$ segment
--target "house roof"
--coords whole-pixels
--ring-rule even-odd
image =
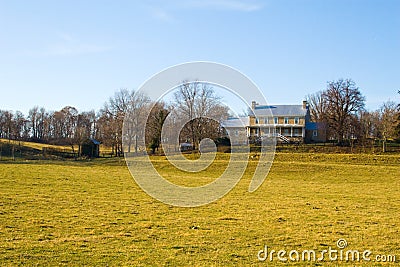
[[[222,126],[228,128],[236,128],[234,127],[240,128],[244,127],[248,125],[249,125],[249,117],[235,117],[233,118],[229,118],[226,120],[222,122]]]
[[[272,111],[272,116],[304,116],[307,114],[307,110],[303,109],[303,105],[257,105],[254,110],[254,114],[257,116],[270,116]]]

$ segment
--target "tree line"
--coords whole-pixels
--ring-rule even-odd
[[[212,86],[204,83],[185,81],[178,87],[169,103],[160,101],[156,103],[143,93],[137,93],[133,90],[121,89],[106,101],[100,110],[83,111],[79,112],[74,106],[67,106],[58,111],[51,111],[36,106],[30,109],[27,115],[19,111],[14,112],[0,109],[0,138],[12,140],[19,140],[71,146],[73,150],[78,146],[78,151],[73,151],[79,154],[82,143],[91,138],[98,140],[104,145],[111,148],[113,155],[121,155],[126,152],[137,152],[143,145],[139,143],[140,136],[145,136],[145,146],[153,152],[159,148],[161,141],[161,130],[164,126],[173,135],[178,135],[181,142],[191,142],[196,149],[200,141],[206,137],[216,140],[224,136],[224,131],[218,122],[228,118],[230,109],[221,103],[221,99],[216,93]],[[385,148],[386,142],[391,139],[400,139],[400,105],[392,101],[385,102],[378,110],[372,111],[365,110],[365,99],[360,90],[351,79],[328,82],[326,89],[307,96],[312,119],[325,129],[329,140],[334,140],[340,145],[352,145],[356,142],[362,145],[377,139],[382,140]],[[182,131],[178,132],[175,126],[180,121],[185,121]],[[128,145],[125,151],[122,146],[123,137]],[[123,132],[123,123],[125,118],[127,128]]]
[[[340,80],[328,82],[326,89],[307,96],[307,100],[310,106],[310,112],[313,121],[318,122],[320,127],[324,128],[328,139],[336,141],[338,145],[354,145],[354,142],[364,146],[376,140],[382,140],[383,150],[385,153],[386,144],[389,139],[396,140],[400,140],[400,105],[392,101],[384,102],[378,110],[372,111],[365,110],[365,98],[353,80],[349,79],[338,79]]]
[[[74,153],[81,154],[81,145],[89,138],[93,138],[99,141],[105,146],[111,148],[113,155],[119,156],[126,152],[139,151],[139,137],[145,135],[146,145],[153,153],[159,148],[161,141],[161,132],[165,119],[169,116],[171,122],[175,123],[180,120],[188,121],[178,135],[181,142],[192,142],[195,147],[205,137],[219,138],[222,134],[219,124],[217,128],[216,120],[205,119],[215,117],[223,119],[228,117],[228,107],[222,105],[219,98],[211,86],[202,83],[184,81],[174,94],[173,100],[169,104],[161,101],[156,103],[143,93],[137,93],[133,90],[121,89],[108,99],[98,111],[93,110],[80,112],[73,106],[67,106],[58,111],[50,111],[36,106],[30,109],[27,115],[19,111],[14,112],[0,109],[0,138],[11,140],[29,141],[60,145],[70,145]],[[123,138],[127,138],[128,147],[125,152],[122,145]],[[123,125],[125,116],[126,136],[123,136]],[[168,126],[172,131],[176,130],[173,124]],[[79,151],[74,151],[77,145]]]

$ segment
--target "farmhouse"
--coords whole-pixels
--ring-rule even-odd
[[[310,111],[307,102],[305,101],[300,105],[261,105],[253,101],[247,117],[231,118],[224,122],[223,125],[228,132],[230,136],[237,136],[241,134],[245,134],[247,138],[254,138],[266,136],[276,136],[279,141],[288,143],[291,142],[303,142],[307,143],[314,142],[325,142],[326,136],[323,126],[319,124],[311,121]]]

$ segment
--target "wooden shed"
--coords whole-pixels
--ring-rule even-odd
[[[99,157],[100,151],[100,142],[95,139],[91,138],[89,138],[83,142],[81,148],[81,154],[82,156],[86,156],[91,158],[95,158]]]

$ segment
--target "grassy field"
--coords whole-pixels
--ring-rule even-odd
[[[262,186],[254,193],[246,192],[257,161],[251,161],[244,177],[231,192],[216,202],[199,208],[179,208],[163,204],[145,194],[136,184],[122,160],[118,159],[102,159],[90,161],[0,161],[0,266],[26,265],[111,266],[290,266],[388,266],[397,265],[400,260],[400,155],[393,155],[285,153],[278,153],[270,173]],[[323,262],[280,262],[275,255],[273,261],[259,262],[256,254],[267,245],[270,249],[287,251],[312,249],[318,252],[328,248],[337,249],[336,240],[343,238],[349,243],[346,249],[371,250],[371,262],[361,262],[329,261],[327,256]],[[171,167],[163,157],[154,157],[156,167],[173,182],[181,184],[195,185],[210,181],[217,176],[226,165],[225,155],[219,154],[216,163],[197,177],[182,175]],[[396,256],[397,263],[379,263],[374,261],[377,254]]]
[[[22,141],[17,141],[13,140],[3,139],[0,138],[0,143],[8,144],[9,143],[13,144],[17,146],[21,146],[34,149],[41,150],[44,148],[63,149],[63,150],[72,151],[72,147],[70,146],[61,146],[57,145],[43,144],[34,142]],[[77,150],[78,146],[74,146],[74,149]]]

